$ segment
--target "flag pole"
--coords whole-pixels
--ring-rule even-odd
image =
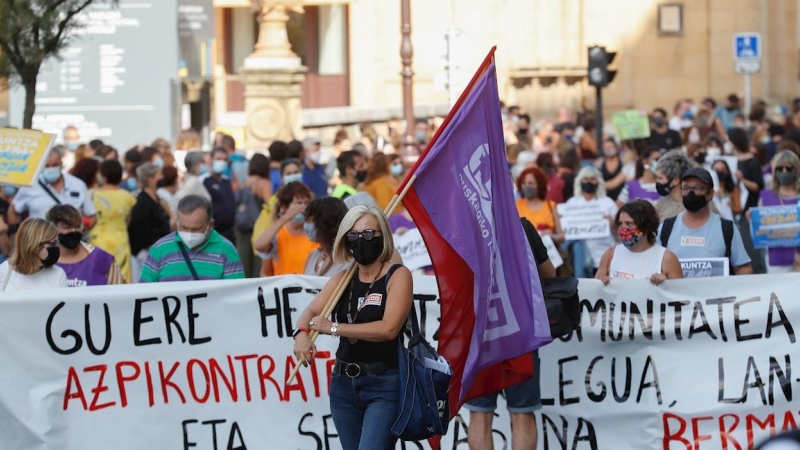
[[[440,135],[450,122],[468,96],[478,79],[493,60],[496,46],[493,46],[461,95],[438,128],[415,164],[385,209],[384,214],[389,217],[408,192],[417,178],[415,172]],[[354,260],[345,274],[341,279],[336,289],[329,299],[320,315],[324,317],[329,316],[339,301],[346,287],[350,282],[355,273],[356,264]],[[300,363],[294,367],[285,384],[290,384],[296,376],[301,366]],[[309,336],[313,344],[320,333],[316,331],[310,331]]]

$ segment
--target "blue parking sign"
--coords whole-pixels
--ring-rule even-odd
[[[734,35],[734,59],[739,60],[756,60],[761,58],[761,41],[759,33],[739,33]]]

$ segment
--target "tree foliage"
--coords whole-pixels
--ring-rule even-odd
[[[76,29],[82,26],[78,15],[92,4],[110,1],[117,4],[119,0],[0,0],[0,75],[12,82],[17,82],[23,85],[26,91],[26,108],[23,126],[29,129],[32,118],[35,94],[35,84],[42,65],[48,58],[55,57],[68,45]]]

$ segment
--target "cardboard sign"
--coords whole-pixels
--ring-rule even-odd
[[[650,126],[649,119],[647,114],[638,110],[627,110],[613,113],[612,117],[612,121],[616,129],[619,140],[627,140],[641,138],[648,138],[650,135]]]
[[[719,258],[689,258],[680,260],[681,267],[685,278],[699,278],[725,276],[729,276],[729,262],[727,258],[723,257]]]
[[[563,265],[563,259],[559,253],[556,245],[550,235],[542,235],[541,238],[544,245],[547,250],[548,256],[553,265],[556,269]]]
[[[570,205],[565,203],[557,205],[557,210],[560,216],[560,223],[566,240],[577,240],[599,238],[604,238],[610,236],[610,224],[605,216],[605,212],[602,205],[597,202],[591,203]]]
[[[796,205],[788,205],[784,206],[775,206],[751,208],[751,222],[753,241],[755,248],[782,247],[800,247],[800,206]]]
[[[54,139],[54,135],[33,130],[23,129],[0,128],[0,185],[31,186],[46,162],[47,156]]]
[[[432,263],[423,239],[417,228],[407,230],[403,235],[393,235],[395,248],[402,258],[404,265],[410,270],[415,270],[430,266]]]

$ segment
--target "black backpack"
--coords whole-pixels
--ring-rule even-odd
[[[731,250],[734,231],[734,224],[731,220],[720,218],[722,231],[725,245],[726,248],[724,257],[728,258],[730,270],[730,274],[734,276],[733,266],[730,259],[731,257]],[[677,216],[666,219],[663,223],[660,238],[662,247],[667,248],[668,241],[676,220]]]
[[[253,193],[249,188],[244,187],[237,190],[236,195],[236,205],[235,230],[241,233],[247,233],[252,232],[256,221],[261,212],[264,203],[257,197]]]
[[[581,317],[580,306],[580,298],[578,292],[578,279],[574,277],[541,278],[542,287],[551,333],[551,337],[554,339],[569,335],[573,331],[579,326]]]

